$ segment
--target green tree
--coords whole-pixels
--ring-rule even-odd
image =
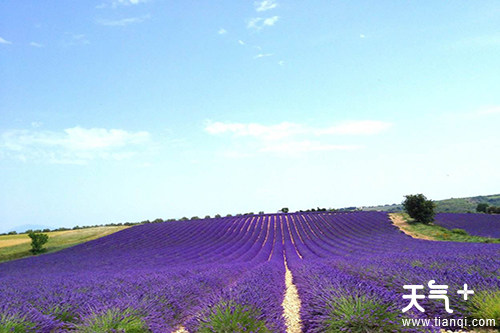
[[[402,203],[405,210],[415,221],[427,224],[433,221],[435,213],[434,211],[435,207],[435,203],[433,201],[429,200],[422,194],[417,194],[415,195],[405,195],[406,199]]]
[[[286,213],[290,212],[289,211],[289,208],[285,207],[281,209],[281,212]]]
[[[489,206],[487,203],[479,203],[476,208],[476,210],[479,214],[480,212],[484,213],[487,213],[487,210]]]
[[[48,241],[49,236],[46,234],[30,232],[28,235],[32,240],[31,245],[32,249],[30,250],[34,255],[37,254],[42,253],[46,251],[47,250],[43,248],[43,245],[47,243]]]

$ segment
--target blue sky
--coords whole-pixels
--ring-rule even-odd
[[[227,1],[102,0],[73,2],[8,0],[0,2],[0,233],[24,224],[38,224],[52,227],[132,221],[147,219],[265,211],[274,212],[285,205],[293,210],[321,207],[357,206],[401,202],[405,194],[422,193],[432,199],[500,193],[500,135],[497,127],[500,120],[500,5],[495,1]]]

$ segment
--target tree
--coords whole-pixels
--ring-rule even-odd
[[[479,203],[476,208],[476,210],[478,213],[481,212],[483,213],[487,213],[487,210],[489,206],[487,203]]]
[[[490,214],[500,214],[500,207],[495,206],[491,206],[487,208],[487,213]]]
[[[289,211],[289,208],[285,207],[281,209],[281,212],[286,213],[290,212]]]
[[[417,222],[419,222],[427,224],[433,221],[435,213],[434,211],[435,207],[435,203],[433,201],[429,200],[422,194],[418,194],[414,195],[405,195],[406,199],[402,203],[406,212]]]
[[[32,240],[31,245],[32,249],[30,250],[33,254],[37,254],[42,253],[46,251],[43,247],[44,244],[47,243],[49,236],[46,234],[30,232],[28,235]]]

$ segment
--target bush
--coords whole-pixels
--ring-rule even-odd
[[[47,234],[43,234],[31,232],[27,235],[32,239],[31,245],[32,249],[30,250],[32,254],[36,255],[37,254],[42,253],[46,251],[43,247],[44,244],[47,243],[48,239],[49,238]]]
[[[470,316],[477,319],[483,319],[490,318],[496,320],[496,328],[500,328],[500,291],[480,291],[474,295],[469,306]]]
[[[114,309],[112,308],[101,314],[95,314],[91,317],[85,319],[83,323],[76,325],[76,331],[82,333],[105,332],[123,332],[136,333],[149,332],[149,330],[141,315],[135,311],[129,308],[122,310]]]
[[[487,212],[487,208],[490,206],[486,203],[479,203],[476,208],[476,212],[481,213],[479,212],[485,213]]]
[[[419,222],[427,224],[433,221],[435,213],[434,211],[435,207],[435,203],[433,201],[429,200],[422,194],[418,194],[414,195],[405,195],[406,199],[402,203],[405,210],[409,215],[412,218],[417,222]]]
[[[469,234],[463,229],[455,228],[456,229],[451,229],[451,232],[455,234],[463,235],[465,236]]]
[[[487,208],[487,213],[490,214],[500,214],[500,207],[492,206],[491,206]]]
[[[342,332],[364,333],[367,332],[397,332],[399,328],[397,320],[399,313],[390,310],[390,306],[377,301],[369,299],[363,296],[343,296],[331,301],[329,312],[329,317],[324,324],[325,326],[322,331],[327,333]]]
[[[266,333],[271,331],[266,326],[264,321],[257,319],[260,317],[258,311],[252,308],[231,302],[218,304],[209,316],[201,325],[197,332],[201,333],[222,332],[257,332]]]

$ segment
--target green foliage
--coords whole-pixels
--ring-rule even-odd
[[[486,211],[489,214],[500,214],[500,207],[494,206],[489,206]]]
[[[494,291],[484,291],[478,292],[473,295],[469,303],[469,309],[471,313],[471,317],[479,319],[496,319],[496,328],[500,328],[500,291],[496,290]]]
[[[105,236],[124,229],[127,228],[122,226],[120,227],[98,227],[81,229],[68,232],[68,229],[50,232],[48,241],[45,246],[48,253],[58,251],[62,249]],[[0,242],[6,241],[6,243],[12,242],[14,244],[0,247],[0,262],[22,258],[32,255],[31,250],[30,239],[24,234],[19,234],[15,235],[8,235],[0,236]]]
[[[47,243],[49,238],[48,234],[44,234],[31,232],[27,235],[32,239],[31,245],[32,249],[30,250],[32,254],[36,255],[42,253],[46,251],[47,250],[43,248],[43,245]]]
[[[491,243],[500,243],[500,239],[469,235],[465,230],[459,229],[455,229],[451,230],[437,225],[432,224],[412,223],[410,219],[407,214],[401,214],[404,220],[408,222],[408,227],[409,231],[421,236],[427,236],[435,240],[445,241],[466,242]]]
[[[209,333],[216,332],[221,333],[244,332],[259,332],[266,333],[271,331],[265,326],[265,321],[257,319],[259,315],[258,311],[247,306],[243,306],[230,301],[222,303],[216,306],[206,321],[203,322],[197,332],[200,333]]]
[[[281,210],[281,212],[286,213],[290,212],[289,211],[289,208],[285,207],[284,206]]]
[[[396,320],[400,312],[391,312],[390,305],[380,303],[375,300],[368,299],[365,295],[350,296],[339,297],[332,300],[329,306],[329,319],[325,322],[325,326],[323,332],[327,333],[346,332],[358,333],[375,332],[398,332],[401,328],[399,323]]]
[[[429,200],[422,194],[418,194],[414,195],[405,195],[406,198],[403,202],[403,206],[405,210],[416,222],[425,223],[429,223],[433,221],[435,213],[434,211],[435,205],[433,201]]]
[[[479,203],[476,208],[476,211],[479,213],[486,213],[487,211],[487,209],[489,205],[486,203]]]
[[[468,234],[465,230],[457,228],[453,229],[451,229],[451,232],[455,234],[462,235],[468,235]]]
[[[29,322],[26,321],[25,317],[21,318],[14,316],[10,315],[0,314],[0,333],[10,333],[14,332],[18,333],[31,332],[36,324]]]
[[[411,266],[414,267],[423,267],[423,263],[419,260],[415,260],[411,262]]]
[[[137,333],[150,332],[150,331],[140,315],[135,311],[129,308],[124,310],[114,309],[109,309],[105,312],[100,314],[95,314],[91,317],[87,319],[84,323],[76,325],[76,332],[81,333],[93,333],[97,332],[110,333],[114,332],[133,333]]]

